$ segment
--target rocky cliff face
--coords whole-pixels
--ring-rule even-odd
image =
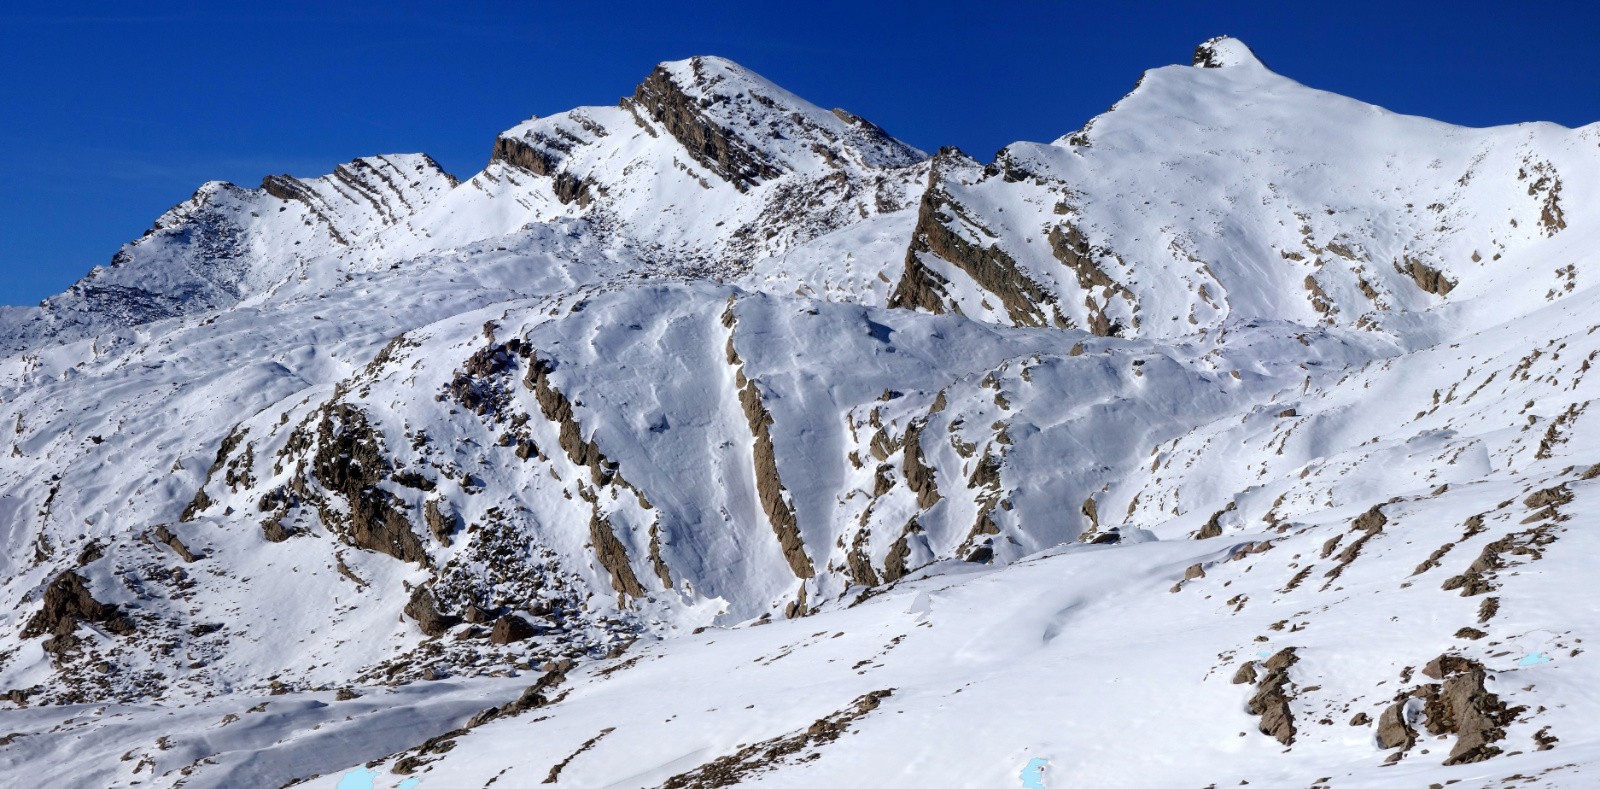
[[[1019,268],[1016,260],[991,240],[999,235],[968,214],[965,207],[944,186],[969,184],[981,179],[979,164],[956,149],[942,151],[930,170],[930,180],[918,209],[918,216],[907,253],[905,270],[890,300],[890,307],[920,308],[937,313],[953,310],[960,313],[960,304],[953,302],[947,289],[950,279],[936,272],[937,260],[954,269],[999,302],[999,309],[987,308],[1014,325],[1068,327],[1056,308],[1055,297]]]
[[[589,707],[656,659],[687,677],[674,644],[698,644],[726,676],[697,694],[738,693],[733,677],[793,687],[787,667],[851,667],[816,705],[784,709],[760,737],[734,725],[714,743],[651,728],[704,764],[651,767],[654,783],[739,774],[773,748],[771,769],[823,769],[845,726],[876,732],[899,702],[936,720],[962,683],[1022,682],[1011,670],[1089,676],[1126,642],[1164,641],[1163,661],[1128,660],[1190,726],[1271,741],[1248,761],[1263,776],[1281,750],[1421,760],[1423,736],[1457,738],[1432,761],[1498,759],[1531,727],[1569,724],[1494,682],[1502,645],[1540,628],[1566,648],[1593,623],[1538,610],[1544,576],[1517,568],[1561,567],[1590,477],[1589,370],[1600,349],[1587,316],[1600,157],[1595,128],[1456,129],[1308,89],[1269,71],[1238,41],[1205,42],[1190,65],[1154,69],[1111,111],[1052,144],[1014,143],[986,164],[950,148],[928,158],[855,114],[820,109],[724,59],[663,63],[623,102],[532,119],[498,136],[485,170],[459,183],[422,155],[361,158],[322,178],[268,177],[259,190],[210,183],[65,295],[0,318],[0,601],[0,696],[16,704],[213,701],[257,693],[389,711],[431,687],[491,688],[505,673],[549,666],[553,678],[523,700],[449,697],[418,742],[383,739],[350,765],[416,746],[393,767],[411,772],[533,709],[585,731],[549,762],[582,781],[589,752],[631,759],[645,746]],[[95,773],[109,783],[231,763],[198,722],[176,766],[163,747]],[[1354,666],[1330,658],[1354,629],[1393,636]],[[282,782],[343,766],[262,757],[256,768]],[[1391,676],[1445,653],[1468,656],[1429,682]],[[1336,734],[1360,705],[1372,754]],[[1110,682],[1104,709],[1138,709],[1149,700]],[[569,703],[555,687],[607,659]],[[886,666],[910,691],[856,685]],[[991,785],[994,774],[955,764],[965,784]],[[672,718],[687,702],[655,682]]]
[[[660,126],[683,146],[689,155],[719,177],[743,191],[764,181],[778,177],[784,173],[759,149],[749,145],[736,134],[703,113],[701,105],[675,82],[672,74],[666,67],[658,67],[637,87],[629,107]],[[694,84],[702,86],[707,80],[702,59],[690,63]],[[735,98],[724,95],[711,99],[712,106],[717,100],[730,101]],[[749,98],[759,103],[762,97],[758,95]]]

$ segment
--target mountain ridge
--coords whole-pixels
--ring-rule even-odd
[[[917,741],[885,712],[940,729],[952,704],[997,732],[922,751],[934,783],[1014,781],[1028,750],[1097,785],[1139,785],[1118,763],[1170,741],[1186,756],[1151,765],[1153,780],[1430,780],[1466,763],[1580,784],[1595,739],[1574,688],[1591,675],[1578,644],[1598,623],[1554,589],[1577,590],[1592,469],[1586,374],[1600,351],[1590,311],[1600,126],[1456,128],[1313,90],[1267,70],[1241,41],[1204,41],[1188,65],[1153,69],[1110,111],[1050,143],[1013,143],[985,164],[949,147],[929,156],[849,113],[824,110],[721,58],[665,62],[620,103],[531,119],[498,135],[485,169],[460,181],[422,154],[365,157],[317,179],[269,176],[256,191],[212,181],[73,289],[36,309],[0,314],[0,525],[0,688],[34,732],[89,704],[116,712],[71,724],[99,748],[82,761],[102,783],[151,774],[203,784],[303,780],[364,763],[482,778],[533,764],[579,784],[706,786],[719,774],[796,782],[900,774],[891,744]],[[1072,744],[1013,727],[955,694],[976,681],[987,702],[1038,692],[1132,726],[1156,698],[1184,699],[1124,747],[1096,740],[1064,708],[1022,711],[1019,721],[1074,731]],[[189,704],[175,752],[110,721]],[[74,766],[42,732],[0,751],[0,770]],[[1158,643],[1172,627],[1194,636],[1185,647],[1141,648],[1116,688],[1091,681],[1116,645]],[[316,712],[335,700],[388,729],[360,735]],[[692,731],[607,712],[630,705],[699,721]],[[522,753],[531,708],[560,736]],[[827,678],[815,699],[778,701],[813,675]],[[1530,638],[1554,667],[1515,665]],[[849,729],[880,750],[876,758],[828,733]],[[249,722],[211,745],[216,717]],[[1194,761],[1227,743],[1242,759]],[[394,734],[409,704],[419,737]],[[636,776],[605,776],[616,760],[640,766]],[[256,721],[254,704],[293,712]]]

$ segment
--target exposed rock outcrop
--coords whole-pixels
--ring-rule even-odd
[[[941,186],[941,179],[958,177],[952,172],[960,170],[976,171],[978,164],[956,148],[944,148],[933,160],[927,188],[920,203],[918,218],[906,256],[904,272],[889,301],[889,307],[923,309],[937,314],[954,310],[947,302],[946,281],[923,263],[924,256],[935,256],[966,272],[974,282],[999,300],[1012,323],[1019,326],[1066,326],[1054,306],[1055,297],[1020,270],[1016,261],[995,242],[985,246],[971,241],[950,227],[957,223],[994,238],[993,233],[966,212],[956,199]]]
[[[553,176],[560,162],[559,156],[528,141],[509,136],[500,136],[496,140],[491,153],[491,163],[503,162],[537,175],[546,176]]]
[[[1385,709],[1379,717],[1375,734],[1377,744],[1380,749],[1409,749],[1415,742],[1416,734],[1408,719],[1408,697],[1403,696]]]
[[[416,621],[420,629],[424,634],[432,637],[441,635],[462,622],[461,618],[441,613],[438,609],[436,601],[428,585],[418,585],[413,591],[403,613]]]
[[[285,175],[269,175],[264,178],[260,187],[266,193],[281,200],[302,203],[327,231],[334,242],[340,245],[350,245],[350,239],[343,234],[333,220],[323,200],[308,184],[293,176]]]
[[[460,525],[460,517],[451,509],[449,504],[437,498],[429,498],[424,503],[423,512],[424,520],[432,534],[439,543],[447,546],[451,544],[451,535]]]
[[[618,594],[633,597],[643,597],[646,593],[629,562],[625,547],[616,536],[611,524],[595,507],[589,524],[591,544],[596,559],[609,576],[612,587]]]
[[[263,536],[268,542],[277,543],[288,541],[296,532],[283,524],[278,517],[270,517],[261,523]]]
[[[1548,238],[1567,227],[1564,211],[1561,204],[1562,180],[1556,172],[1554,166],[1544,161],[1533,163],[1531,168],[1533,179],[1527,190],[1528,195],[1540,201],[1540,215],[1539,224]],[[1519,179],[1527,179],[1530,175],[1528,167],[1519,172]]]
[[[1445,296],[1455,288],[1455,282],[1449,279],[1439,270],[1411,257],[1406,257],[1403,262],[1395,264],[1397,271],[1410,277],[1420,289],[1438,296]]]
[[[1225,508],[1214,513],[1200,529],[1193,535],[1195,539],[1207,539],[1219,536],[1223,533],[1222,520],[1227,513],[1234,511],[1237,507],[1237,502],[1230,502]]]
[[[427,563],[428,556],[404,512],[405,504],[377,485],[391,474],[392,466],[384,451],[381,436],[371,425],[363,411],[352,405],[334,402],[323,408],[316,429],[317,450],[311,460],[309,473],[325,490],[344,499],[349,507],[343,535],[347,542],[357,547],[383,553],[405,562]],[[321,512],[324,523],[335,524],[345,519],[324,505]]]
[[[1384,526],[1389,522],[1382,510],[1383,504],[1374,506],[1352,521],[1350,531],[1361,535],[1346,546],[1337,556],[1337,564],[1324,574],[1330,583],[1341,575],[1344,571],[1360,554],[1365,545],[1383,531]],[[1336,543],[1332,541],[1325,546],[1324,555],[1331,554]]]
[[[491,643],[502,645],[513,643],[527,639],[537,634],[536,629],[523,618],[515,614],[508,614],[497,619],[491,629],[490,638]]]
[[[32,616],[22,630],[21,637],[26,638],[51,635],[44,645],[45,652],[60,656],[76,647],[80,640],[73,633],[81,623],[94,623],[117,635],[130,635],[136,628],[134,622],[120,611],[118,606],[101,602],[95,599],[89,589],[87,579],[74,571],[66,571],[56,576],[45,589],[41,609]]]
[[[571,142],[563,146],[542,135],[537,135],[533,141],[507,136],[498,137],[491,153],[491,162],[503,162],[536,175],[550,177],[552,189],[558,200],[564,204],[578,203],[580,207],[588,207],[597,191],[589,181],[562,168],[563,154],[571,149]]]
[[[1110,277],[1095,261],[1096,253],[1080,229],[1070,223],[1053,227],[1047,236],[1053,256],[1073,272],[1085,294],[1085,304],[1089,317],[1087,329],[1098,336],[1121,336],[1127,327],[1107,317],[1106,308],[1112,299],[1120,298],[1131,307],[1137,303],[1134,294],[1123,285]]]
[[[904,441],[904,457],[903,470],[907,486],[916,493],[918,506],[923,509],[931,507],[941,499],[934,469],[928,465],[923,455],[922,442],[922,430],[925,423],[921,421],[914,421],[907,429]]]
[[[730,337],[725,350],[730,363],[735,365],[739,399],[754,440],[753,457],[757,494],[786,559],[796,577],[807,580],[816,574],[800,533],[797,518],[781,479],[771,432],[774,419],[766,407],[756,382],[746,377],[743,364],[739,358]],[[731,304],[723,317],[723,324],[732,330],[735,320]]]
[[[881,582],[868,553],[868,546],[867,542],[870,536],[870,532],[863,528],[856,532],[847,555],[847,560],[850,582],[855,585],[874,587]]]
[[[1192,63],[1195,67],[1206,68],[1222,68],[1250,63],[1260,63],[1259,59],[1251,49],[1243,42],[1228,36],[1218,36],[1207,40],[1198,45],[1193,55]]]
[[[204,479],[192,499],[186,506],[180,515],[180,522],[190,522],[201,513],[210,508],[213,502],[205,489],[212,481],[218,471],[224,468],[230,456],[249,431],[241,425],[236,425],[220,443],[213,462],[206,472]]]
[[[565,661],[565,665],[552,667],[533,684],[526,688],[518,699],[500,706],[485,709],[470,719],[467,728],[475,728],[495,719],[512,716],[548,705],[553,699],[553,691],[565,681],[571,661]]]
[[[837,740],[849,731],[852,723],[879,708],[884,700],[893,694],[893,689],[883,689],[860,696],[849,706],[816,721],[806,729],[744,746],[738,751],[703,764],[692,770],[673,776],[661,785],[661,789],[707,789],[741,784],[745,777],[793,760],[801,760],[812,757],[800,756],[803,752],[824,746]]]
[[[585,439],[570,400],[553,385],[549,375],[555,370],[555,362],[534,356],[524,383],[532,389],[545,417],[558,426],[560,445],[574,464],[589,468],[593,485],[598,488],[613,484],[633,492],[642,504],[649,505],[642,494],[619,475],[617,464],[606,457],[592,438]],[[601,510],[598,496],[592,488],[580,487],[580,494],[591,504],[590,543],[596,559],[609,576],[612,587],[620,595],[642,597],[646,593],[633,569],[625,547],[616,535],[609,520]],[[659,578],[666,564],[662,561],[656,569]],[[658,551],[652,558],[660,560]]]
[[[1444,763],[1450,765],[1483,761],[1501,753],[1502,749],[1494,744],[1506,737],[1505,727],[1511,724],[1524,708],[1508,706],[1485,687],[1489,676],[1482,665],[1473,660],[1447,655],[1436,659],[1423,669],[1426,675],[1444,680],[1441,684],[1424,686],[1423,694],[1428,731],[1433,734],[1455,734],[1457,739]]]
[[[557,425],[559,433],[559,444],[573,464],[590,468],[592,482],[598,486],[610,485],[617,472],[617,464],[606,458],[595,441],[584,437],[582,427],[576,418],[571,401],[552,384],[550,374],[556,369],[553,361],[534,356],[523,383],[532,389],[546,419]]]
[[[162,524],[155,527],[152,531],[152,535],[158,542],[171,548],[184,562],[191,563],[197,561],[202,557],[194,553],[184,542],[171,532],[167,525]]]
[[[1259,730],[1286,745],[1293,745],[1296,730],[1290,704],[1293,697],[1290,687],[1289,669],[1299,660],[1294,647],[1287,647],[1276,653],[1261,664],[1265,672],[1246,706],[1249,712],[1260,717]]]
[[[352,214],[376,221],[379,226],[394,224],[412,212],[415,201],[431,191],[456,185],[457,179],[445,172],[430,156],[414,155],[366,157],[338,165],[330,175],[312,179],[301,179],[288,175],[269,175],[261,182],[261,191],[278,199],[301,204],[336,244],[348,247],[362,236],[360,224],[352,224],[345,218]]]
[[[634,109],[662,126],[699,163],[740,190],[745,191],[761,182],[782,176],[784,170],[768,159],[764,153],[734,132],[711,119],[703,110],[701,103],[689,95],[666,68],[658,67],[638,85],[630,102]],[[698,76],[703,68],[703,58],[691,59],[691,67]]]
[[[470,355],[456,371],[446,389],[446,395],[477,415],[500,421],[509,403],[509,391],[495,380],[513,368],[518,357],[527,354],[521,339],[512,339],[505,343],[490,342]]]
[[[906,526],[899,537],[893,544],[885,558],[884,566],[883,581],[887,583],[891,583],[903,577],[912,569],[908,563],[910,556],[910,541],[913,535],[920,533],[922,530],[914,517]]]
[[[1532,492],[1523,503],[1536,511],[1522,522],[1535,524],[1526,529],[1508,534],[1487,544],[1465,571],[1444,581],[1441,587],[1445,590],[1461,589],[1460,596],[1475,596],[1493,591],[1496,587],[1495,576],[1510,563],[1510,557],[1523,557],[1531,561],[1542,559],[1544,548],[1556,540],[1555,524],[1566,518],[1558,509],[1572,500],[1572,494],[1565,485]]]

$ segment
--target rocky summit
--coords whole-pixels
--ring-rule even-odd
[[[460,180],[422,153],[361,157],[317,179],[272,175],[255,188],[209,182],[64,293],[0,317],[0,784],[60,786],[574,787],[869,786],[961,787],[1592,786],[1600,782],[1600,666],[1586,641],[1600,637],[1600,520],[1583,514],[1600,489],[1600,379],[1588,381],[1600,344],[1600,125],[1460,128],[1312,89],[1270,70],[1243,42],[1221,37],[1144,76],[1111,110],[1050,142],[1016,142],[986,161],[953,148],[922,152],[853,112],[818,107],[728,60],[708,56],[660,64],[621,102],[529,119],[493,139],[484,170]]]

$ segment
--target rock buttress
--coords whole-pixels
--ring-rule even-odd
[[[559,444],[573,464],[589,467],[594,488],[615,485],[633,492],[644,507],[651,507],[643,494],[618,474],[618,464],[606,457],[593,439],[585,439],[570,400],[552,384],[550,374],[556,369],[553,361],[534,356],[524,382],[533,391],[543,413],[559,430]],[[611,523],[600,509],[599,496],[589,487],[580,485],[579,494],[591,504],[590,542],[596,558],[609,577],[612,588],[621,596],[643,597],[646,593],[631,565],[625,546],[616,536]],[[654,569],[664,588],[670,588],[671,581],[668,569],[660,554],[659,529],[652,527],[651,559]]]
[[[103,603],[95,599],[89,589],[87,579],[76,572],[69,570],[56,576],[45,589],[42,608],[31,617],[21,633],[22,638],[50,635],[44,646],[45,652],[59,656],[79,643],[74,633],[80,623],[98,623],[108,631],[118,635],[127,635],[134,632],[136,626],[116,605]]]
[[[786,559],[795,575],[803,580],[813,577],[815,572],[799,529],[797,518],[781,479],[770,429],[775,420],[766,408],[756,383],[745,376],[743,365],[735,349],[730,335],[726,350],[729,363],[735,365],[739,399],[754,440],[753,459],[757,494]],[[732,329],[735,322],[731,304],[723,317],[724,325]]]
[[[705,114],[700,101],[688,95],[665,68],[657,67],[636,89],[634,96],[626,101],[633,109],[659,124],[699,163],[741,191],[782,175],[783,171],[734,132],[720,125]],[[697,57],[690,62],[697,72],[702,68]]]
[[[371,425],[363,411],[349,404],[333,403],[323,409],[317,429],[318,448],[310,464],[310,475],[326,490],[345,499],[349,509],[349,521],[345,537],[354,546],[383,553],[404,561],[425,564],[428,556],[403,510],[405,505],[394,496],[376,485],[390,475],[391,465],[384,453],[381,437]],[[339,519],[324,507],[322,513],[325,524]]]
[[[949,224],[958,218],[965,224],[990,235],[983,225],[967,214],[959,203],[940,183],[954,168],[976,168],[976,163],[955,148],[945,148],[935,157],[930,172],[928,187],[919,206],[918,218],[906,256],[905,271],[890,299],[889,306],[896,308],[920,308],[936,313],[952,311],[945,288],[947,282],[921,262],[924,255],[935,256],[964,271],[978,286],[991,293],[1000,301],[1010,320],[1017,326],[1044,327],[1066,327],[1060,319],[1047,317],[1046,310],[1054,313],[1055,298],[1036,282],[1021,272],[1016,261],[996,244],[982,247],[950,229]]]

